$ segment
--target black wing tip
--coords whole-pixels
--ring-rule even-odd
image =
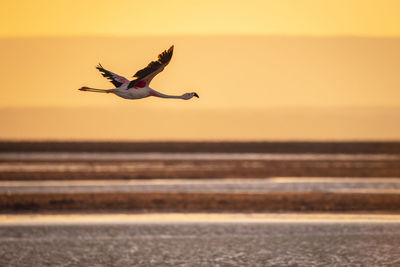
[[[171,58],[173,53],[174,47],[174,45],[172,45],[168,50],[169,55],[170,53],[170,60]]]
[[[164,51],[160,54],[159,53],[158,60],[161,64],[163,64],[167,63],[171,60],[173,53],[174,45],[172,45],[169,49]]]
[[[157,61],[153,61],[149,63],[147,67],[136,72],[132,77],[134,77],[140,79],[150,74],[159,68],[163,64],[168,64],[172,57],[173,53],[174,45],[170,45],[172,46],[167,50],[165,50],[158,55],[158,57]]]
[[[104,69],[102,65],[100,64],[102,63],[97,63],[99,64],[95,67],[98,69]]]

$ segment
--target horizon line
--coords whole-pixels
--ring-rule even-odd
[[[370,106],[364,105],[302,105],[296,106],[286,105],[273,105],[269,106],[251,107],[238,106],[240,107],[229,106],[193,107],[185,108],[185,111],[202,112],[206,111],[213,112],[220,112],[236,110],[240,109],[243,112],[264,112],[270,110],[316,110],[348,110],[352,109],[357,110],[400,110],[400,106],[388,105],[372,105]],[[0,106],[0,111],[8,111],[39,110],[46,110],[50,109],[57,110],[84,109],[96,110],[97,109],[130,109],[130,107],[113,104],[108,105],[104,104],[98,105],[92,105],[32,105],[24,106],[20,105],[16,106]],[[167,107],[163,106],[158,108],[146,107],[135,107],[141,110],[150,110],[157,111],[161,110],[174,112],[175,111],[181,111],[183,108]]]

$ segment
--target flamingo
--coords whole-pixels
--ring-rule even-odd
[[[194,97],[200,98],[196,92],[185,93],[181,95],[169,95],[161,93],[149,87],[149,85],[153,78],[162,71],[169,63],[172,57],[174,46],[171,46],[169,49],[164,51],[158,55],[158,60],[150,62],[148,66],[138,71],[133,76],[135,79],[131,81],[124,77],[116,74],[103,68],[103,67],[100,63],[96,68],[101,72],[102,76],[110,80],[110,82],[117,88],[111,89],[98,89],[87,87],[81,87],[79,90],[83,91],[105,93],[112,93],[120,97],[127,99],[139,99],[153,96],[163,98],[167,98],[188,100]]]

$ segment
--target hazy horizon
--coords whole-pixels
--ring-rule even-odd
[[[400,108],[348,108],[344,109],[330,108],[275,108],[260,110],[254,110],[248,109],[236,114],[234,109],[216,110],[187,110],[183,112],[178,109],[142,108],[124,108],[88,107],[66,108],[24,108],[0,109],[0,125],[7,125],[0,133],[0,140],[29,140],[44,141],[48,140],[65,141],[75,140],[94,141],[399,141],[400,129],[398,122],[400,115]]]

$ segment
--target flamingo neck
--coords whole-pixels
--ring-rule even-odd
[[[164,94],[159,92],[152,89],[150,93],[151,97],[152,96],[163,98],[167,98],[182,99],[182,96],[170,95]]]

